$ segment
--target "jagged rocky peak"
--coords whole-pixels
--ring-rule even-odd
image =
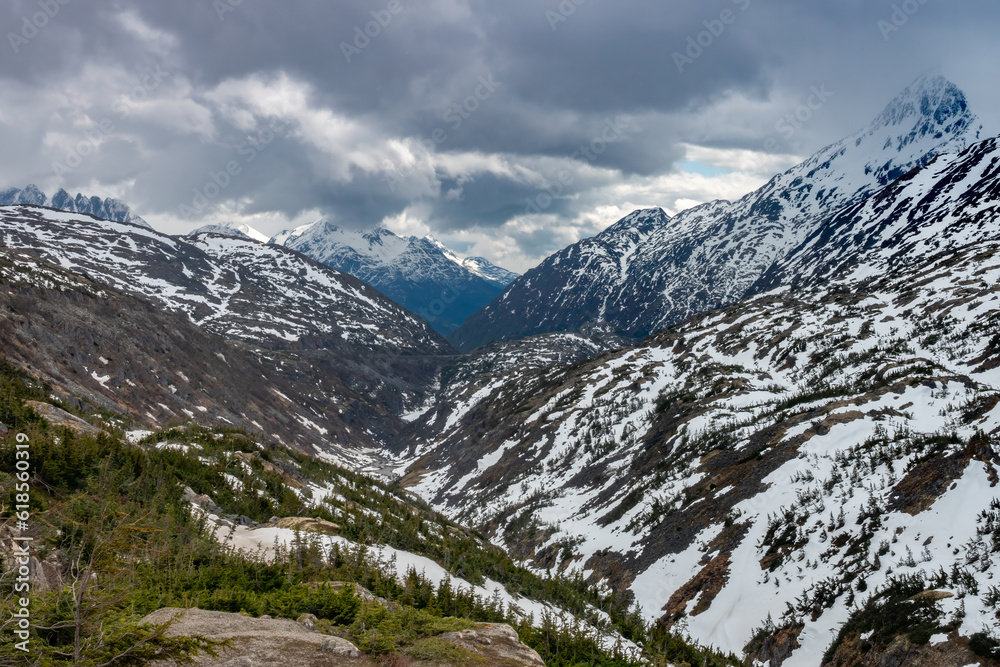
[[[395,237],[398,236],[390,230],[384,228],[384,227],[379,226],[363,234],[364,238],[368,239],[372,242],[377,243],[381,243],[383,239]]]
[[[61,210],[76,211],[78,210],[76,200],[64,189],[60,188],[55,195],[53,195],[51,202],[52,207]]]
[[[960,130],[973,127],[976,123],[976,116],[971,113],[964,92],[948,79],[939,74],[922,76],[900,93],[873,122],[872,127],[911,125],[914,138],[929,135],[939,139],[946,134],[954,134]]]
[[[0,193],[0,205],[17,205],[22,204],[43,206],[48,204],[48,197],[34,185],[30,184],[24,188],[10,188]]]
[[[36,186],[32,184],[22,188],[10,188],[0,193],[0,205],[25,205],[48,206],[60,210],[73,213],[83,213],[102,219],[131,224],[151,228],[147,222],[133,212],[129,206],[121,200],[113,198],[102,199],[96,196],[86,197],[80,193],[73,197],[62,187],[54,194],[51,200]]]
[[[827,146],[735,202],[713,201],[669,216],[660,209],[637,210],[597,235],[560,251],[513,283],[498,300],[473,315],[448,338],[459,350],[467,351],[489,342],[557,331],[572,331],[591,321],[610,324],[621,334],[639,338],[701,312],[741,299],[772,268],[814,232],[825,217],[859,202],[916,168],[926,166],[935,156],[959,153],[978,140],[980,125],[959,88],[942,76],[930,75],[919,78],[895,98],[871,123],[852,135]]]
[[[886,185],[915,167],[923,166],[937,155],[960,152],[979,139],[981,124],[970,109],[964,93],[953,83],[941,75],[924,75],[905,89],[865,128],[819,153],[805,164],[811,167],[818,166],[820,174],[831,161],[852,180],[862,183],[874,176],[877,186]],[[863,176],[854,172],[863,165]],[[857,152],[859,159],[850,159]]]

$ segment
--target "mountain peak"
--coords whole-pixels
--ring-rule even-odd
[[[670,217],[661,207],[639,209],[634,211],[604,230],[597,238],[605,238],[614,237],[626,231],[633,231],[640,234],[646,234],[653,230],[666,224],[670,221]]]
[[[230,222],[222,224],[213,224],[202,226],[187,234],[188,237],[194,237],[204,234],[216,234],[235,238],[250,239],[262,243],[269,243],[269,237],[250,226],[242,223]]]
[[[48,197],[42,192],[34,184],[30,184],[23,188],[10,188],[0,192],[0,205],[15,205],[22,204],[44,206],[48,205]]]
[[[897,95],[869,125],[853,135],[822,150],[774,182],[782,189],[804,175],[816,185],[824,181],[830,186],[825,191],[840,193],[843,204],[850,200],[857,200],[871,193],[872,188],[886,185],[915,167],[922,167],[937,155],[960,152],[976,141],[981,127],[977,118],[970,110],[964,93],[953,83],[939,74],[929,74],[920,77]]]
[[[300,252],[330,267],[353,275],[381,291],[399,304],[424,318],[440,333],[447,334],[456,328],[470,315],[500,294],[517,275],[479,259],[464,259],[431,236],[401,236],[380,225],[367,230],[343,229],[322,221],[276,235],[271,242]]]
[[[939,139],[948,135],[957,135],[971,128],[976,123],[976,117],[970,110],[966,96],[958,86],[940,74],[927,74],[916,80],[893,99],[871,125],[870,130],[889,127],[910,130],[906,137],[911,143],[927,136]]]
[[[658,207],[636,210],[591,239],[585,239],[555,254],[510,286],[499,301],[473,316],[448,338],[459,350],[469,350],[491,341],[575,329],[589,322],[607,323],[624,335],[642,337],[688,317],[742,298],[774,263],[805,240],[828,214],[865,199],[879,189],[943,154],[957,154],[976,141],[978,124],[959,88],[940,75],[927,75],[912,83],[889,104],[877,119],[859,132],[826,147],[735,202],[713,201],[670,216]]]

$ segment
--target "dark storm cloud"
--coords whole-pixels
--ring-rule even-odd
[[[602,203],[595,194],[634,178],[650,179],[676,170],[687,142],[723,149],[759,150],[785,115],[795,110],[817,85],[833,92],[829,102],[791,136],[780,136],[782,152],[808,153],[865,124],[899,89],[930,68],[940,66],[976,99],[993,104],[994,35],[1000,11],[988,1],[889,0],[810,3],[755,0],[632,0],[375,0],[366,3],[250,0],[17,0],[0,6],[6,54],[0,61],[6,92],[0,123],[0,138],[14,159],[0,166],[3,185],[40,184],[82,189],[104,186],[123,192],[148,219],[187,220],[179,213],[233,160],[240,171],[188,219],[220,210],[293,217],[316,209],[346,224],[368,226],[420,203],[433,229],[498,228],[517,216],[565,170],[569,175],[543,213],[567,220]],[[104,119],[115,120],[115,127],[72,172],[55,175],[51,164],[80,142],[83,131]],[[284,129],[251,163],[238,148],[277,119]],[[170,76],[133,102],[129,96],[152,66]],[[268,97],[278,82],[303,97],[285,110]],[[628,128],[609,143],[600,140],[608,122],[626,122]],[[131,113],[122,118],[114,105],[124,98]],[[591,157],[580,149],[596,145],[602,149]]]

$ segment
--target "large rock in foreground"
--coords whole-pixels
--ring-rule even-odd
[[[537,652],[521,642],[516,631],[508,624],[478,624],[475,629],[443,634],[440,639],[485,659],[487,664],[532,667],[545,667],[545,663]]]
[[[167,636],[199,636],[218,641],[231,640],[231,648],[220,653],[217,657],[201,656],[194,662],[201,667],[245,667],[249,665],[294,665],[298,667],[357,667],[375,665],[352,644],[343,638],[323,635],[309,630],[293,620],[252,618],[238,614],[193,609],[165,608],[151,613],[143,619],[143,623],[162,624],[176,618],[176,622],[166,631]],[[165,666],[174,663],[160,662]]]
[[[298,667],[351,667],[372,666],[376,664],[350,642],[342,638],[320,634],[303,624],[286,619],[253,618],[239,614],[192,609],[164,608],[150,614],[143,619],[143,623],[159,625],[176,619],[166,632],[167,637],[198,636],[217,641],[230,640],[231,647],[215,657],[203,655],[194,661],[200,667],[240,667],[264,665],[286,665]],[[509,624],[479,624],[473,629],[449,633],[425,639],[403,649],[405,663],[411,667],[473,666],[510,667],[546,667],[538,653],[520,641],[516,632]],[[162,661],[155,664],[165,667],[176,663]]]

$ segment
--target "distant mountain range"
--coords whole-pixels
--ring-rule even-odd
[[[97,218],[137,225],[150,228],[147,222],[133,212],[127,204],[115,198],[87,197],[79,193],[74,198],[64,189],[59,189],[50,200],[43,192],[34,185],[29,185],[24,188],[11,188],[0,192],[0,206],[23,204],[46,206],[67,212],[91,215]]]
[[[426,320],[438,332],[444,335],[452,332],[469,316],[497,297],[519,275],[494,265],[482,257],[463,258],[432,237],[403,237],[383,228],[361,231],[345,229],[324,220],[280,233],[271,239],[243,224],[205,226],[190,234],[218,234],[248,238],[284,246],[302,253],[332,268],[351,274],[371,285],[396,302]]]
[[[775,279],[772,267],[818,231],[825,216],[856,203],[915,168],[926,165],[939,154],[959,152],[979,138],[980,127],[961,90],[942,76],[924,76],[898,95],[868,127],[824,149],[801,164],[771,179],[765,186],[735,202],[714,201],[669,217],[661,208],[636,211],[593,238],[583,240],[555,254],[514,282],[500,298],[472,316],[448,338],[459,350],[469,350],[489,342],[551,332],[576,330],[587,324],[609,324],[617,333],[639,339],[695,314],[736,300],[754,291],[766,273]],[[781,281],[795,278],[787,270],[781,273]]]

